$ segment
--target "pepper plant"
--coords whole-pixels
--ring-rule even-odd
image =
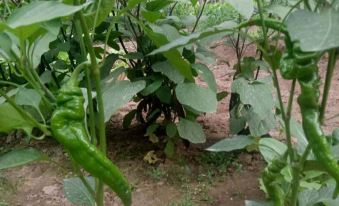
[[[215,112],[217,101],[216,84],[212,74],[204,64],[196,64],[195,59],[199,52],[194,55],[193,51],[202,51],[201,45],[195,50],[190,47],[180,50],[175,49],[158,55],[148,54],[154,49],[167,43],[175,37],[179,37],[186,32],[179,19],[165,15],[173,1],[92,1],[84,2],[76,0],[62,2],[55,1],[34,1],[6,2],[5,7],[1,7],[4,14],[0,23],[0,70],[1,76],[0,133],[8,133],[14,130],[22,131],[28,141],[41,140],[52,137],[62,144],[70,156],[76,178],[65,179],[65,194],[71,202],[77,203],[70,185],[79,185],[85,189],[89,198],[84,204],[103,205],[104,184],[110,187],[120,198],[124,205],[131,205],[131,187],[120,171],[107,157],[105,125],[116,111],[133,97],[140,100],[139,107],[125,118],[125,125],[134,116],[148,125],[153,134],[157,118],[163,115],[168,136],[166,150],[168,154],[173,153],[174,142],[180,137],[187,139],[193,143],[204,142],[205,138],[201,126],[194,121],[201,112]],[[3,165],[1,169],[20,165],[38,159],[49,159],[44,155],[32,148],[7,151],[0,159]],[[193,80],[200,73],[210,88],[204,88],[196,85]],[[126,41],[136,43],[137,47],[135,51],[128,51],[125,46]],[[94,183],[91,177],[85,177],[82,168],[95,178]],[[124,73],[129,80],[120,80]],[[19,157],[13,165],[12,157]],[[197,16],[196,25],[200,22]],[[174,124],[178,118],[180,123]]]
[[[253,26],[258,26],[262,31],[264,39],[256,44],[262,53],[264,59],[268,64],[277,99],[277,105],[267,110],[275,113],[275,117],[280,122],[286,138],[285,144],[271,138],[264,138],[258,139],[246,136],[240,136],[223,140],[207,149],[213,151],[229,151],[233,149],[240,149],[250,145],[257,145],[268,164],[261,176],[262,189],[268,194],[268,202],[245,201],[249,205],[330,205],[338,205],[338,190],[337,186],[339,173],[336,144],[336,130],[331,134],[325,134],[321,127],[324,122],[329,89],[337,56],[337,50],[339,42],[335,34],[337,27],[332,24],[337,15],[337,1],[299,1],[285,5],[284,15],[280,18],[267,14],[263,9],[268,9],[262,0],[256,0],[258,12],[249,19],[239,24],[222,24],[206,31],[193,34],[177,40],[154,51],[154,53],[167,51],[168,49],[179,48],[187,44],[217,33],[234,32]],[[295,93],[296,84],[300,86],[301,92],[297,99],[300,110],[302,123],[300,126],[292,117],[292,111]],[[291,82],[290,95],[286,106],[283,102],[279,81],[279,70],[282,77]],[[320,71],[318,67],[319,60],[328,54],[325,82],[320,102]],[[285,42],[283,51],[277,46],[280,41]],[[259,95],[251,90],[247,90],[247,95]],[[245,86],[256,86],[258,82],[254,81]],[[241,102],[247,99],[245,95],[239,98]],[[292,137],[298,138],[296,144]],[[250,106],[256,105],[249,102]],[[271,32],[273,37],[269,39]],[[309,185],[314,183],[316,187]],[[242,92],[246,94],[246,89]]]

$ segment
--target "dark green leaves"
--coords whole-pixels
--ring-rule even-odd
[[[194,42],[209,36],[217,34],[223,32],[227,32],[233,31],[233,30],[236,26],[236,24],[232,21],[228,21],[206,30],[202,32],[199,32],[191,34],[187,36],[183,36],[174,40],[174,41],[169,42],[165,42],[162,44],[158,45],[159,48],[150,53],[150,55],[169,51],[172,49],[174,49]]]
[[[153,65],[152,66],[153,71],[158,72],[160,72],[166,76],[172,81],[178,84],[181,83],[183,83],[185,78],[184,77],[184,76],[180,74],[180,72],[173,67],[168,61],[163,61],[165,62],[158,62]]]
[[[211,90],[210,89],[201,87],[193,83],[182,83],[177,86],[175,90],[178,100],[181,104],[186,105],[198,111],[203,112],[215,112],[217,107],[217,103],[216,94]]]
[[[80,179],[80,178],[75,177],[75,178],[64,179],[64,189],[65,195],[69,201],[77,205],[95,206],[95,202],[94,198],[88,190]],[[86,181],[89,183],[93,190],[94,190],[95,186],[95,183],[94,178],[90,177],[86,177]]]
[[[320,189],[318,190],[314,190],[316,189],[302,191],[299,195],[298,199],[299,203],[300,206],[306,206],[321,205],[318,203],[324,203],[324,205],[331,206],[335,206],[339,204],[339,198],[333,199],[332,196],[335,189],[335,183],[331,182],[330,183],[324,186]]]
[[[204,143],[206,140],[206,138],[202,128],[201,125],[196,122],[195,122],[188,120],[182,118],[177,125],[177,129],[180,137],[181,137],[184,139],[186,139],[192,143]]]
[[[132,99],[134,95],[141,91],[145,86],[145,82],[143,81],[132,82],[126,81],[119,81],[112,83],[103,93],[104,106],[105,114],[105,122],[107,122],[114,113],[121,107]]]
[[[51,20],[57,18],[70,15],[75,13],[83,8],[83,6],[73,6],[64,4],[57,1],[35,1],[28,4],[18,9],[11,15],[7,21],[7,23],[11,28],[15,28],[34,24],[42,22]]]
[[[288,31],[293,41],[300,41],[302,51],[320,51],[332,48],[339,47],[339,15],[338,11],[328,9],[320,12],[321,13],[316,13],[309,11],[303,10],[299,10],[295,12],[290,15],[286,22]]]
[[[185,77],[190,80],[194,79],[193,78],[191,70],[190,64],[182,58],[182,57],[178,50],[172,49],[164,52],[163,54],[173,66],[176,69]],[[144,29],[146,33],[149,37],[155,44],[158,47],[162,46],[169,43],[168,39],[162,34],[153,32],[152,30],[146,27],[144,27]]]
[[[274,107],[274,102],[271,89],[271,85],[267,82],[263,81],[252,81],[252,82],[240,77],[235,80],[232,85],[232,92],[239,94],[241,103],[243,104],[243,106],[239,107],[239,111],[231,111],[235,114],[241,113],[242,117],[234,120],[231,119],[231,126],[234,128],[230,129],[236,131],[241,128],[239,124],[244,125],[245,121],[241,118],[245,118],[249,126],[252,135],[256,136],[260,136],[265,134],[273,128],[275,127],[275,117],[273,113]],[[249,107],[244,105],[251,105]]]
[[[228,152],[245,148],[245,147],[254,143],[255,141],[256,140],[252,137],[247,136],[243,135],[238,135],[240,136],[234,136],[230,138],[226,138],[220,141],[206,149],[206,150],[216,152]]]
[[[254,1],[252,0],[228,0],[228,1],[234,8],[237,11],[243,16],[247,19],[249,19],[254,11]]]
[[[260,114],[264,115],[267,111],[271,111],[274,107],[274,102],[271,90],[270,89],[267,85],[261,82],[256,81],[254,82],[250,82],[246,80],[243,78],[238,78],[233,82],[232,87],[232,92],[239,94],[242,103],[251,105],[258,114]]]

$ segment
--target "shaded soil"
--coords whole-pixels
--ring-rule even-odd
[[[134,124],[130,130],[121,129],[122,116],[136,105],[131,103],[121,109],[119,113],[113,117],[107,131],[109,157],[119,166],[133,186],[133,206],[189,206],[193,205],[206,206],[220,206],[224,205],[237,206],[243,206],[245,200],[262,200],[266,197],[259,187],[258,177],[265,164],[258,153],[247,153],[231,154],[223,153],[213,154],[202,150],[209,144],[229,135],[228,122],[228,108],[230,95],[219,103],[217,112],[199,117],[199,122],[202,123],[208,140],[205,145],[191,145],[188,149],[180,142],[176,147],[176,152],[173,159],[165,159],[161,153],[161,148],[151,143],[143,135],[146,129]],[[34,144],[52,158],[57,164],[48,162],[40,162],[9,170],[0,173],[0,205],[4,204],[22,206],[48,205],[53,206],[63,205],[67,206],[73,205],[66,200],[63,190],[63,178],[75,176],[71,173],[71,166],[65,153],[62,149],[53,139]],[[229,92],[234,72],[232,68],[236,61],[233,50],[220,43],[215,45],[214,49],[217,59],[217,64],[210,66],[217,80],[219,91],[225,90]],[[335,70],[327,113],[328,118],[339,113],[339,109],[337,105],[339,101],[339,95],[335,95],[339,88],[339,71]],[[158,156],[159,160],[154,166],[147,163],[142,159],[146,153],[153,150]],[[118,198],[107,189],[105,195],[107,205],[121,205]],[[289,83],[280,79],[283,98],[286,103],[289,93]],[[338,125],[338,118],[332,118],[325,124],[325,131],[329,132]],[[248,47],[247,55],[253,55],[255,51],[254,47]],[[320,64],[323,72],[326,65],[324,60]],[[293,113],[298,115],[298,108],[294,107]]]

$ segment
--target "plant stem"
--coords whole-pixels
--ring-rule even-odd
[[[92,88],[90,77],[90,70],[88,66],[85,71],[87,97],[88,101],[89,113],[89,123],[90,131],[91,141],[95,146],[97,143],[96,133],[95,120],[95,116],[93,103]],[[86,49],[82,35],[83,34],[79,20],[75,20],[75,28],[77,36],[78,36],[80,47],[82,57],[82,61],[86,61],[87,59],[86,55],[87,53]]]
[[[296,81],[294,78],[290,91],[290,95],[288,103],[287,112],[288,113],[285,113],[279,82],[277,74],[277,68],[272,68],[273,77],[273,81],[276,89],[282,118],[284,122],[285,126],[287,142],[288,152],[292,166],[292,173],[293,177],[292,182],[292,195],[291,202],[292,202],[291,206],[295,206],[298,194],[299,184],[299,167],[297,167],[295,160],[294,150],[293,149],[291,136],[290,129],[290,119],[295,87]],[[263,30],[264,40],[263,44],[264,48],[268,51],[268,55],[271,55],[269,50],[269,46],[267,41],[268,39],[267,34],[267,30],[264,19],[262,7],[262,2],[261,0],[257,0],[259,13],[260,14],[261,24]],[[269,63],[273,66],[277,64],[273,64],[274,59],[269,56],[268,57]]]
[[[326,108],[328,97],[332,79],[335,66],[336,62],[337,52],[336,54],[336,49],[333,49],[329,51],[329,58],[327,68],[327,70],[325,82],[322,99],[321,105],[319,110],[320,110],[319,118],[321,123],[323,124],[324,122]]]
[[[97,95],[96,97],[98,105],[98,116],[97,120],[98,124],[99,144],[99,149],[100,149],[102,153],[106,155],[106,137],[105,132],[104,111],[104,107],[100,82],[100,69],[97,63],[95,53],[93,48],[91,39],[89,34],[89,30],[87,24],[83,15],[82,11],[77,12],[77,18],[81,20],[80,21],[81,26],[84,36],[84,42],[88,52],[89,52],[91,63],[91,71],[95,84],[95,88]],[[103,193],[104,185],[102,181],[99,181],[96,190],[96,199],[98,206],[103,206]],[[76,0],[78,4],[78,2],[80,1]]]
[[[208,0],[204,0],[202,7],[198,15],[194,26],[191,32],[191,33],[195,32],[195,30],[197,27],[199,21],[202,15],[206,4]]]
[[[47,105],[49,109],[53,108],[53,106],[50,101],[46,98],[45,94],[39,83],[37,83],[37,81],[33,75],[30,71],[30,67],[27,61],[26,45],[24,41],[20,41],[21,57],[18,61],[19,63],[19,70],[20,72],[32,87],[38,92],[41,97],[43,102]],[[24,69],[27,68],[29,69]]]
[[[301,170],[300,163],[296,162],[296,158],[294,154],[294,150],[293,150],[291,134],[290,129],[290,123],[292,107],[294,94],[296,82],[296,79],[293,79],[292,84],[290,91],[290,96],[289,98],[287,110],[285,123],[286,135],[288,147],[292,170],[292,189],[291,204],[289,204],[293,206],[297,205],[297,200],[299,187],[300,179],[300,172]]]
[[[8,85],[16,87],[19,87],[20,85],[13,82],[2,80],[0,80],[0,85],[3,84],[4,85]]]
[[[77,175],[80,179],[88,191],[93,197],[94,199],[95,197],[95,192],[91,186],[85,178],[80,169],[78,164],[72,159],[74,169]]]

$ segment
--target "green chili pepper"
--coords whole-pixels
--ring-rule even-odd
[[[317,72],[315,72],[307,79],[299,79],[301,89],[301,93],[298,99],[298,102],[300,106],[302,117],[302,123],[304,130],[306,136],[308,140],[314,154],[316,158],[323,166],[326,170],[335,180],[337,184],[333,197],[337,197],[339,190],[339,167],[337,161],[333,156],[331,152],[331,149],[327,142],[326,137],[323,132],[320,125],[319,114],[319,105],[318,101],[319,97],[319,78]]]
[[[295,67],[295,63],[293,58],[289,57],[289,55],[287,54],[283,54],[283,55],[280,62],[280,72],[283,78],[289,80],[296,79],[297,75],[297,71]]]
[[[77,79],[81,69],[85,65],[80,65],[74,72],[71,78],[59,91],[57,98],[57,107],[52,116],[51,121],[51,125],[52,133],[55,139],[64,146],[74,160],[93,176],[96,177],[108,185],[121,199],[126,206],[131,205],[131,191],[128,182],[119,170],[103,153],[90,143],[88,133],[84,122],[85,118],[84,99],[82,92],[78,85]]]
[[[320,91],[319,86],[320,84],[317,64],[319,60],[319,53],[307,53],[300,51],[298,45],[294,49],[294,66],[297,73],[297,79],[300,85],[301,93],[298,98],[298,103],[301,109],[302,121],[303,129],[306,137],[317,160],[325,169],[336,181],[336,188],[334,192],[333,197],[337,197],[339,190],[339,166],[336,160],[332,154],[331,149],[322,130],[319,117],[319,107],[320,109],[319,101]]]
[[[267,166],[262,174],[262,177],[263,183],[270,198],[273,202],[274,206],[284,206],[284,192],[283,190],[280,186],[278,182],[276,182],[277,179],[280,175],[281,170],[286,166],[286,155],[283,156],[275,159]]]

